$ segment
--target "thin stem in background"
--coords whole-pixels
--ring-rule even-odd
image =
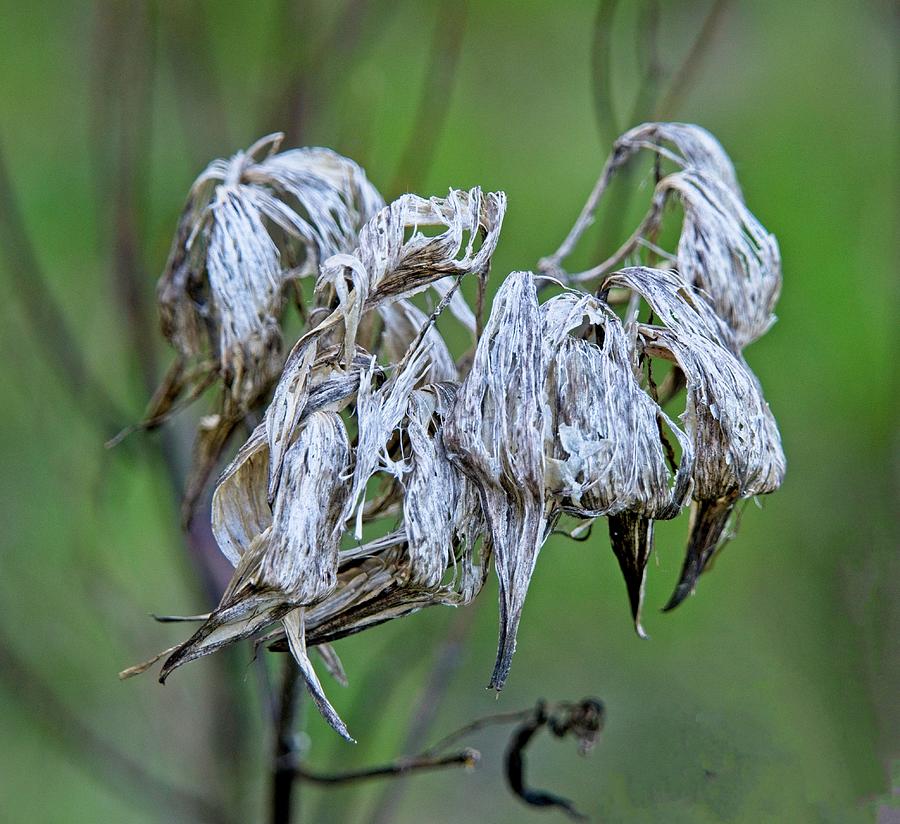
[[[158,40],[162,35],[188,26],[183,19],[167,27],[159,25],[156,4],[133,3],[127,6],[103,4],[99,12],[111,20],[100,28],[107,35],[99,44],[110,51],[99,65],[116,67],[109,76],[97,80],[98,95],[108,101],[104,108],[108,127],[102,134],[107,144],[99,159],[96,179],[102,201],[112,203],[113,209],[99,217],[111,224],[113,292],[124,320],[124,334],[141,377],[143,392],[152,394],[158,382],[154,329],[156,322],[150,300],[154,293],[147,256],[146,228],[143,224],[149,209],[149,161],[152,156],[152,114],[156,88]],[[219,775],[219,797],[236,804],[240,798],[240,777],[244,766],[241,755],[247,713],[240,692],[236,658],[231,655],[217,663],[210,684],[212,695],[211,723],[209,727],[211,771]],[[231,575],[231,567],[218,550],[208,519],[197,519],[186,532],[184,542],[187,557],[210,605],[216,604]],[[191,448],[185,431],[167,426],[160,431],[158,443],[175,505],[179,503],[185,481],[183,456]],[[175,40],[175,52],[185,45]]]
[[[451,686],[453,678],[462,662],[465,643],[474,626],[478,610],[475,602],[456,613],[435,655],[425,684],[416,703],[402,749],[407,752],[416,752],[423,746],[429,735]],[[394,820],[404,794],[408,788],[408,781],[398,780],[387,787],[375,804],[368,820],[376,824],[385,824]]]
[[[86,771],[109,791],[120,797],[127,806],[134,808],[137,799],[142,799],[150,811],[168,810],[170,814],[189,821],[222,824],[234,821],[230,814],[216,803],[154,775],[126,752],[96,734],[94,730],[76,716],[60,701],[55,692],[44,680],[15,650],[13,645],[0,634],[0,679],[5,685],[11,698],[20,698],[23,706],[32,713],[36,722],[45,726],[52,740],[75,766]]]
[[[673,79],[664,97],[655,110],[655,118],[662,120],[670,119],[679,111],[684,100],[698,80],[702,66],[718,34],[729,0],[715,0],[705,18],[696,38],[681,64],[674,74]]]
[[[264,109],[257,119],[262,124],[261,133],[279,131],[285,134],[285,145],[302,145],[311,115],[311,91],[309,87],[310,45],[307,39],[314,27],[308,18],[304,19],[304,10],[309,14],[310,9],[304,9],[304,5],[294,0],[283,0],[277,6],[274,16],[276,21],[275,42],[271,50],[278,57],[273,63],[277,74],[272,85],[274,93],[270,97],[264,93],[262,99]],[[357,0],[352,0],[346,5],[355,6]]]
[[[112,276],[116,299],[122,312],[123,332],[130,341],[133,354],[140,368],[143,388],[148,395],[155,390],[158,376],[155,353],[154,321],[147,298],[154,293],[147,287],[150,281],[143,253],[145,233],[141,218],[146,212],[152,130],[152,115],[155,86],[156,28],[152,7],[131,8],[119,32],[121,61],[114,75],[118,85],[112,90],[117,106],[116,129],[107,137],[110,143],[115,142],[117,151],[108,153],[104,162],[115,171],[105,181],[110,189],[103,193],[104,200],[113,204],[112,217],[113,228]],[[116,157],[115,163],[110,163],[110,157]]]
[[[401,158],[390,190],[395,193],[409,191],[411,186],[423,182],[432,163],[438,140],[443,130],[456,77],[463,44],[468,12],[468,0],[444,0],[439,7],[430,50],[431,60],[426,70],[424,83],[418,107],[412,123],[409,137]]]
[[[659,52],[659,38],[660,8],[657,0],[648,0],[640,11],[636,36],[636,51],[641,78],[641,82],[636,96],[629,126],[636,125],[652,113],[659,94],[659,89],[664,73]]]
[[[310,127],[316,120],[324,101],[330,99],[334,94],[338,79],[348,74],[365,35],[365,44],[371,44],[377,37],[378,29],[383,28],[403,4],[398,2],[385,3],[374,0],[346,0],[330,30],[316,43],[306,43],[303,37],[315,27],[310,25],[309,8],[293,0],[283,0],[276,15],[279,41],[273,50],[276,55],[275,72],[281,76],[280,83],[273,83],[274,95],[264,98],[264,111],[260,118],[263,127],[261,133],[277,130],[286,133],[286,145],[299,145],[309,140]],[[365,167],[364,158],[356,155],[355,160]]]
[[[205,3],[166,3],[160,10],[160,41],[161,51],[170,67],[185,138],[193,165],[199,172],[213,157],[233,151],[228,120],[228,107],[222,93],[220,78],[216,69],[207,8]]]
[[[600,0],[595,18],[593,43],[591,55],[592,61],[593,95],[597,125],[604,146],[611,145],[620,132],[620,126],[615,113],[612,76],[612,60],[611,53],[613,25],[618,0]]]
[[[269,820],[271,824],[291,824],[293,809],[295,779],[300,768],[298,763],[297,738],[295,727],[298,706],[303,689],[300,671],[295,662],[290,656],[286,654],[282,666],[282,680],[274,726],[275,735],[270,784],[270,813]]]
[[[727,0],[715,0],[698,32],[697,37],[677,70],[662,103],[654,108],[664,73],[658,53],[659,9],[657,0],[649,0],[641,13],[641,21],[637,28],[637,50],[642,71],[642,80],[635,101],[630,127],[652,116],[657,119],[672,117],[674,103],[682,100],[698,77],[700,64],[708,52],[718,28]],[[579,239],[594,221],[601,198],[608,192],[614,171],[620,179],[617,186],[609,192],[600,229],[599,249],[595,257],[603,258],[621,234],[621,222],[627,211],[630,196],[635,187],[628,184],[633,174],[632,162],[615,165],[608,161],[571,230],[554,254],[541,260],[537,269],[551,276],[567,279],[561,262],[572,253]],[[594,76],[595,100],[611,100],[609,71],[604,71]],[[612,29],[614,4],[601,0],[597,16],[598,28],[601,20]],[[602,37],[595,32],[594,66],[606,66],[610,59],[602,60],[596,52],[599,47],[610,42],[609,31],[604,31]],[[595,270],[615,259],[614,255]],[[599,124],[602,138],[606,128]]]
[[[639,12],[635,35],[635,49],[641,74],[641,79],[626,128],[630,128],[650,118],[659,94],[659,86],[663,75],[658,46],[659,24],[659,6],[657,0],[646,0]],[[607,206],[600,226],[597,257],[601,256],[619,240],[634,188],[634,160],[633,158],[620,169],[617,182],[611,189]],[[606,143],[610,148],[613,142],[619,131]],[[595,77],[595,85],[602,79]]]
[[[0,246],[4,250],[7,273],[13,285],[12,291],[18,298],[31,328],[35,344],[43,349],[48,361],[55,370],[87,419],[97,425],[106,438],[111,436],[122,421],[131,417],[111,397],[89,367],[70,327],[65,314],[58,304],[49,286],[26,227],[9,173],[2,146],[0,144]]]

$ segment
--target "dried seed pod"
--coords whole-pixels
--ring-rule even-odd
[[[212,499],[212,529],[221,551],[235,565],[252,540],[273,522],[267,489],[270,461],[266,422],[256,428],[218,480]],[[338,412],[357,395],[361,371],[370,367],[370,359],[358,354],[349,371],[338,367],[335,358],[326,353],[310,368],[309,383],[302,408],[297,413],[298,423],[316,411]]]
[[[771,492],[781,484],[786,466],[778,428],[754,375],[741,357],[728,327],[696,292],[675,273],[633,266],[606,279],[604,288],[619,286],[634,290],[646,300],[665,326],[638,325],[636,329],[646,353],[674,359],[687,378],[687,408],[681,419],[694,445],[693,494],[700,517],[693,517],[687,558],[679,586],[668,608],[678,605],[690,592],[718,545],[736,499]]]
[[[636,630],[643,637],[640,615],[646,568],[653,547],[653,519],[675,518],[689,493],[693,458],[690,442],[637,383],[634,353],[617,316],[596,298],[567,292],[545,303],[545,344],[550,350],[546,385],[548,414],[545,443],[548,490],[564,511],[585,519],[607,514],[612,547],[625,579]],[[682,458],[672,482],[664,451],[663,426],[667,426],[681,444]],[[568,335],[586,319],[598,343]]]
[[[337,558],[348,491],[344,476],[350,460],[350,448],[345,427],[339,416],[332,412],[315,412],[307,418],[295,441],[287,451],[280,488],[273,509],[273,524],[268,547],[253,578],[253,584],[279,590],[291,603],[308,605],[316,602],[329,593],[336,584]]]
[[[532,273],[516,271],[507,277],[497,294],[470,371],[460,387],[455,404],[444,425],[444,440],[448,453],[479,489],[500,585],[500,634],[497,659],[489,687],[501,690],[509,671],[525,596],[545,532],[543,426],[545,408],[543,389],[545,371],[542,338],[542,320]]]

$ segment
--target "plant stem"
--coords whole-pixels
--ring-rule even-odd
[[[294,729],[301,688],[300,671],[290,656],[285,656],[283,667],[281,693],[275,723],[275,737],[272,767],[271,790],[271,809],[270,820],[271,824],[290,824],[292,816],[292,805],[295,798],[294,791],[294,780],[298,773],[297,758],[297,742]]]
[[[319,773],[298,767],[293,772],[302,780],[325,785],[334,785],[378,778],[403,776],[413,772],[436,769],[448,766],[457,766],[473,767],[481,757],[477,750],[467,748],[462,751],[442,756],[423,754],[419,756],[403,758],[385,765],[340,773]]]

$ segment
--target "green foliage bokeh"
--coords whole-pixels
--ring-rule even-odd
[[[498,703],[484,689],[493,659],[496,627],[495,587],[481,594],[477,620],[434,727],[434,738],[478,715],[555,699],[597,695],[608,705],[608,728],[590,760],[579,759],[571,742],[540,741],[530,754],[531,775],[603,822],[867,822],[890,794],[891,765],[897,758],[897,567],[891,477],[896,409],[895,163],[896,85],[890,42],[896,27],[887,2],[781,3],[731,3],[698,78],[676,116],[708,127],[732,154],[749,205],[782,244],[785,283],[775,328],[746,352],[782,429],[789,469],[784,489],[745,512],[740,532],[688,602],[672,614],[657,614],[677,578],[687,521],[661,525],[648,585],[645,643],[633,635],[620,576],[601,529],[585,544],[552,539],[542,553],[527,602],[509,685]],[[156,448],[158,436],[135,435],[114,453],[48,358],[42,338],[58,332],[30,322],[18,272],[3,264],[0,327],[4,397],[0,619],[4,638],[75,716],[158,776],[224,801],[249,821],[261,816],[270,742],[247,649],[187,667],[162,689],[151,676],[121,684],[117,670],[180,639],[181,628],[153,624],[148,612],[202,612],[207,606],[178,532],[177,509]],[[271,121],[272,98],[291,66],[309,76],[302,140],[356,157],[388,196],[419,105],[438,4],[372,3],[351,53],[322,53],[320,46],[338,15],[327,2],[311,3],[294,35],[284,31],[284,3],[153,4],[154,68],[141,215],[144,298],[150,300],[186,190],[198,169],[193,147],[205,146],[209,157],[230,153],[283,124]],[[605,158],[592,103],[591,50],[594,3],[471,1],[459,65],[426,179],[396,182],[427,194],[476,185],[507,191],[510,203],[492,275],[534,266],[568,231]],[[24,217],[48,282],[88,365],[120,407],[137,419],[146,397],[110,263],[113,205],[98,187],[97,169],[117,177],[116,156],[100,157],[94,123],[97,19],[105,4],[51,2],[41,7],[0,3],[0,136]],[[0,817],[7,821],[168,821],[165,808],[116,794],[86,763],[97,755],[72,746],[53,718],[39,718],[32,689],[7,677],[0,685]],[[352,767],[394,757],[452,611],[433,610],[339,643],[351,686],[328,688],[361,744],[351,749],[310,715],[311,764]],[[504,790],[500,773],[503,734],[484,733],[471,741],[484,752],[478,771],[428,774],[411,781],[398,821],[538,821]],[[354,820],[384,788],[367,784],[350,790],[301,789],[304,820]],[[680,60],[707,4],[663,3],[660,56],[669,68]],[[618,110],[627,112],[637,70],[628,4],[612,47]],[[195,84],[183,79],[179,53],[200,32],[214,73]],[[197,108],[213,91],[224,103],[224,128]],[[180,42],[171,33],[185,18],[194,24]]]

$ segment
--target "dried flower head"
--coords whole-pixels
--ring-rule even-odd
[[[306,275],[317,274],[321,261],[355,246],[360,228],[384,203],[358,164],[327,149],[309,148],[276,153],[284,135],[273,133],[228,160],[214,160],[194,182],[178,225],[169,258],[157,289],[163,333],[179,355],[147,411],[147,423],[157,424],[183,394],[190,400],[214,382],[221,381],[222,394],[215,412],[202,422],[195,451],[195,468],[186,497],[187,515],[232,430],[253,405],[263,399],[282,370],[283,356],[280,323],[286,291]]]
[[[694,125],[656,123],[635,128],[618,139],[592,197],[560,251],[541,262],[542,275],[515,271],[501,282],[482,330],[481,297],[504,219],[505,195],[471,188],[428,199],[408,194],[383,207],[358,166],[321,149],[255,156],[274,146],[269,138],[229,162],[215,161],[194,186],[161,290],[166,329],[184,361],[212,355],[224,386],[222,418],[212,428],[234,427],[248,410],[265,406],[264,417],[214,485],[212,531],[235,571],[220,603],[186,642],[167,652],[160,679],[182,664],[244,638],[294,656],[319,710],[342,736],[350,735],[326,696],[308,655],[312,647],[337,681],[347,680],[330,642],[433,604],[464,606],[479,594],[492,563],[499,581],[500,634],[490,687],[500,690],[507,679],[529,585],[542,545],[564,519],[574,519],[573,536],[605,516],[638,633],[647,563],[653,550],[653,524],[691,507],[687,556],[670,608],[686,598],[727,536],[729,520],[739,500],[773,491],[783,478],[785,464],[777,426],[740,349],[768,329],[781,281],[777,245],[745,207],[729,158],[711,135]],[[624,248],[592,270],[569,276],[561,264],[583,232],[611,176],[643,148],[677,167],[659,180],[647,215]],[[314,271],[318,277],[305,329],[282,360],[279,316],[285,283]],[[590,706],[552,723],[590,747],[602,724],[602,707]],[[678,251],[667,254],[652,242],[670,198],[684,207]],[[436,322],[446,309],[473,338],[473,349],[454,357]],[[471,274],[478,284],[478,307],[471,309],[459,284]],[[670,269],[617,265],[663,256]],[[653,378],[653,362],[670,364],[662,387]],[[676,417],[665,410],[683,391],[683,411]],[[562,288],[542,303],[541,292],[554,283]],[[594,294],[575,286],[595,279]],[[370,525],[381,525],[375,539],[366,535]]]

